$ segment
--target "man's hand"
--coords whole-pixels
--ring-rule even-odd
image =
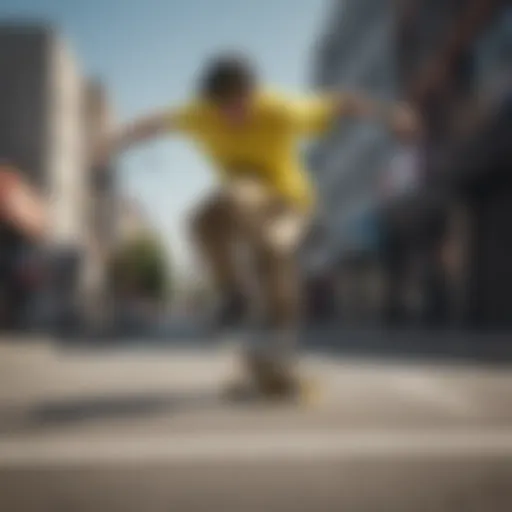
[[[404,104],[388,105],[372,99],[364,95],[352,93],[344,93],[339,96],[338,110],[339,114],[346,115],[358,118],[380,120],[384,122],[399,138],[409,140],[416,140],[422,135],[422,124],[420,116],[412,107]]]
[[[393,108],[390,116],[389,123],[391,130],[401,139],[407,141],[416,140],[421,137],[423,130],[422,122],[419,114],[414,109],[407,105],[400,104]]]

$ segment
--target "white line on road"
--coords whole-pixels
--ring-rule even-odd
[[[167,437],[129,438],[91,438],[47,440],[0,441],[0,469],[36,467],[49,468],[154,463],[182,463],[233,462],[246,463],[263,462],[359,459],[432,458],[497,456],[512,458],[512,428],[502,429],[470,430],[453,429],[416,431],[313,431],[295,434],[288,432],[277,433],[229,434],[186,436],[173,434]]]
[[[467,394],[462,391],[456,389],[449,383],[443,382],[437,377],[411,373],[406,373],[402,374],[398,373],[387,378],[385,382],[388,386],[422,404],[426,403],[436,407],[445,409],[452,413],[459,415],[476,415],[479,411],[479,406]]]

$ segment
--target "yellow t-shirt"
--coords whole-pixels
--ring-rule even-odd
[[[313,199],[312,187],[304,170],[299,148],[299,143],[305,138],[320,135],[330,126],[335,114],[334,99],[327,96],[316,96],[293,99],[274,93],[263,91],[256,95],[248,121],[241,126],[234,126],[224,119],[218,110],[211,104],[198,100],[172,113],[170,121],[172,127],[192,137],[219,170],[222,178],[228,180],[241,171],[248,171],[257,176],[272,190],[299,207],[309,208]]]

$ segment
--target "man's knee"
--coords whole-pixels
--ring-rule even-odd
[[[227,210],[228,207],[222,194],[216,193],[203,202],[191,215],[189,219],[189,226],[193,236],[202,239],[206,237],[214,236],[226,229],[226,224],[229,220],[229,213]]]
[[[233,180],[233,182],[226,186],[222,194],[226,205],[239,215],[242,214],[256,212],[263,208],[269,200],[269,194],[265,187],[256,181],[247,179]]]
[[[299,214],[295,214],[295,212],[291,212],[280,217],[269,223],[265,230],[265,241],[269,252],[277,258],[283,259],[294,258],[302,243],[306,231],[307,223],[306,219]]]

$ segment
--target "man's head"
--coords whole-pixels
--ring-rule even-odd
[[[257,85],[256,73],[250,62],[242,56],[234,55],[221,55],[208,62],[202,78],[201,87],[201,96],[219,107],[226,115],[234,120],[240,120],[244,118],[248,111],[248,107],[254,91]]]

